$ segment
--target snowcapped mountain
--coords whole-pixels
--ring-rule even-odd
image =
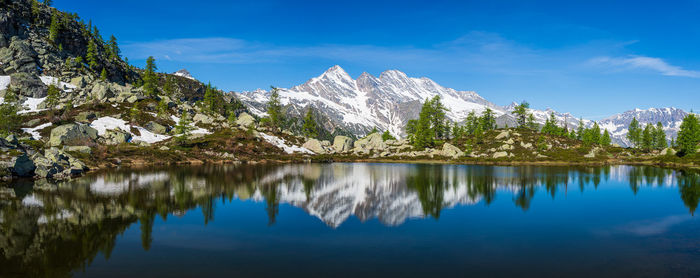
[[[185,69],[181,69],[173,73],[173,75],[184,77],[193,80],[197,80]]]
[[[689,113],[681,109],[670,107],[672,108],[651,108],[646,110],[636,109],[612,116],[599,122],[601,129],[606,129],[610,132],[614,142],[622,146],[630,146],[630,143],[626,136],[628,132],[628,127],[634,117],[637,119],[642,127],[648,124],[654,125],[658,122],[662,122],[668,140],[676,137],[683,119]]]
[[[317,77],[313,78],[301,85],[288,89],[280,89],[281,102],[285,105],[289,105],[299,111],[310,106],[330,119],[332,127],[340,127],[357,135],[364,135],[375,127],[381,130],[387,130],[395,135],[401,136],[405,135],[404,128],[408,120],[417,118],[422,104],[426,99],[439,95],[449,110],[447,117],[454,121],[462,121],[471,110],[480,113],[488,107],[493,109],[497,117],[505,113],[503,108],[492,103],[472,91],[459,91],[441,86],[428,78],[412,78],[397,70],[388,70],[376,77],[364,72],[355,80],[340,67],[336,65]],[[257,91],[240,93],[240,99],[249,106],[254,113],[264,116],[265,106],[270,96],[270,91],[258,90]]]
[[[404,128],[408,120],[417,118],[422,104],[426,99],[439,95],[444,105],[449,109],[448,119],[461,123],[472,110],[479,114],[488,107],[493,110],[499,126],[517,126],[513,112],[517,102],[504,106],[495,105],[472,91],[459,91],[441,86],[429,78],[413,78],[398,70],[390,70],[383,72],[377,77],[365,72],[355,79],[348,75],[341,67],[336,65],[317,77],[310,79],[305,83],[289,89],[280,89],[280,96],[282,104],[289,108],[292,114],[301,115],[310,106],[323,115],[329,121],[321,123],[326,130],[332,131],[341,128],[358,136],[363,136],[375,127],[381,130],[387,130],[396,136],[405,136]],[[654,124],[662,122],[669,139],[675,137],[683,118],[688,113],[678,108],[652,108],[645,110],[635,109],[605,119],[599,122],[600,127],[609,131],[614,143],[624,146],[630,146],[626,138],[627,128],[633,116],[643,124]],[[271,91],[258,90],[236,94],[248,107],[250,111],[260,116],[264,115]],[[566,126],[570,129],[577,129],[580,118],[568,113],[562,113],[549,108],[544,110],[530,109],[537,123],[543,125],[552,112],[561,126]],[[582,119],[586,128],[593,126],[593,120]]]

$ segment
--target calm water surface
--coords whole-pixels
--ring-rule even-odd
[[[656,168],[620,166],[592,168],[560,167],[511,167],[392,164],[307,164],[289,165],[194,167],[101,172],[70,182],[18,182],[0,187],[0,277],[158,277],[201,277],[210,276],[241,277],[434,277],[438,276],[523,277],[686,277],[700,276],[700,223],[693,215],[700,199],[700,173]]]

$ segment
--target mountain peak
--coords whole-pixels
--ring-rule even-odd
[[[184,77],[192,80],[196,80],[195,79],[186,69],[181,69],[173,73],[173,75],[178,76]]]

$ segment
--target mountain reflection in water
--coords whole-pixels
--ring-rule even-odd
[[[352,216],[363,222],[376,219],[386,226],[399,226],[413,218],[439,218],[446,209],[482,203],[488,205],[501,196],[512,199],[514,205],[526,212],[533,206],[533,199],[538,191],[555,198],[567,194],[597,190],[600,184],[610,181],[629,184],[629,194],[636,194],[646,187],[677,188],[683,202],[689,211],[688,215],[669,219],[662,223],[676,223],[693,214],[700,200],[700,176],[697,172],[679,171],[650,167],[612,166],[600,167],[505,167],[449,165],[377,164],[350,164],[242,165],[136,170],[123,170],[93,174],[73,181],[53,183],[45,181],[17,182],[0,188],[0,277],[13,276],[20,273],[29,276],[52,276],[63,273],[68,277],[73,270],[85,269],[99,252],[109,259],[118,236],[137,222],[140,226],[142,249],[149,250],[153,241],[153,226],[157,216],[165,220],[171,215],[181,216],[197,208],[203,213],[204,225],[215,220],[216,204],[221,202],[248,201],[264,203],[269,225],[275,225],[281,203],[297,207],[334,229],[340,226]],[[624,228],[644,234],[654,233],[658,230],[633,226]]]

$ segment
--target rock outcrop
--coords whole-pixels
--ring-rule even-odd
[[[332,145],[335,152],[342,153],[348,152],[352,150],[353,145],[353,141],[350,137],[344,136],[336,136],[334,139],[333,145]]]
[[[82,145],[91,144],[95,142],[98,137],[97,130],[85,124],[80,124],[72,123],[59,126],[51,130],[51,134],[49,142],[49,145],[54,147],[62,145]]]

